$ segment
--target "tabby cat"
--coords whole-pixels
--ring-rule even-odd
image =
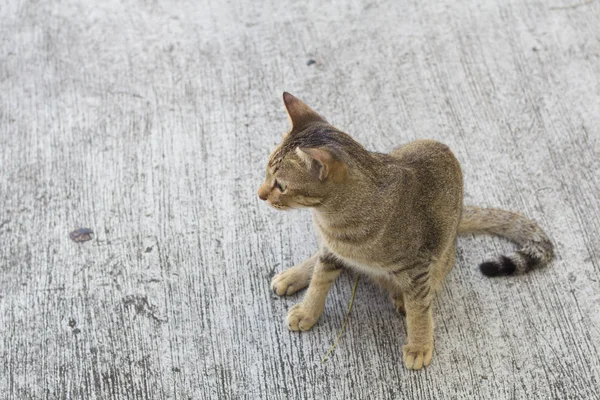
[[[286,92],[282,97],[293,127],[280,144],[272,153],[266,169],[266,178],[257,195],[278,210],[306,207],[313,208],[313,220],[320,237],[320,249],[307,260],[274,276],[271,288],[279,295],[289,295],[308,286],[304,299],[288,311],[287,324],[291,331],[309,331],[323,312],[326,298],[331,286],[344,267],[367,275],[388,292],[397,310],[407,315],[407,343],[402,347],[404,363],[408,369],[419,369],[431,363],[433,348],[432,297],[455,262],[457,234],[484,233],[502,236],[518,244],[521,248],[512,254],[482,263],[480,267],[483,274],[491,276],[526,272],[535,267],[548,263],[553,257],[553,245],[535,222],[519,214],[502,210],[463,206],[463,183],[460,165],[447,145],[431,140],[420,140],[406,144],[387,154],[370,152],[345,133],[338,130],[300,100]]]

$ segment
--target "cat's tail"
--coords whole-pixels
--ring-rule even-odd
[[[536,267],[542,266],[550,262],[554,256],[553,246],[549,239],[537,223],[521,214],[499,209],[464,206],[458,231],[459,235],[474,233],[480,233],[501,236],[521,246],[517,251],[507,256],[500,256],[492,260],[486,261],[480,264],[480,271],[487,276],[508,275],[525,273]]]

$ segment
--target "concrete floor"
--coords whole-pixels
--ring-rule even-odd
[[[0,10],[0,399],[345,399],[349,398],[512,399],[600,399],[600,0],[492,1],[275,1],[32,1],[4,0]],[[405,370],[400,359],[406,328],[382,293],[361,279],[347,329],[329,362],[320,362],[342,325],[354,276],[345,273],[334,287],[321,320],[309,333],[289,333],[284,323],[286,311],[302,297],[278,298],[269,289],[270,276],[310,255],[316,245],[308,212],[279,213],[261,204],[256,195],[270,150],[289,127],[280,96],[285,89],[298,96],[370,149],[384,151],[416,138],[433,138],[450,145],[463,165],[467,203],[521,211],[538,221],[556,244],[557,260],[547,268],[521,277],[487,279],[475,267],[487,256],[512,249],[511,244],[491,237],[461,238],[457,265],[435,303],[436,348],[432,365],[420,373]],[[91,228],[93,240],[77,242],[69,237],[76,228]]]

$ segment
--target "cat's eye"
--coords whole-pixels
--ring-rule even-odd
[[[277,188],[282,194],[285,190],[285,188],[279,181],[275,180],[274,183],[274,187]]]

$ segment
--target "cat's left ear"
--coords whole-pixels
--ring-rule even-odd
[[[283,94],[283,101],[292,125],[292,130],[300,130],[309,123],[314,121],[327,122],[325,119],[300,100],[289,93],[285,92]]]
[[[306,164],[308,168],[313,168],[315,161],[318,166],[318,174],[320,182],[329,179],[336,183],[342,183],[345,179],[347,175],[347,165],[329,150],[325,148],[304,148],[298,147],[296,151]]]

